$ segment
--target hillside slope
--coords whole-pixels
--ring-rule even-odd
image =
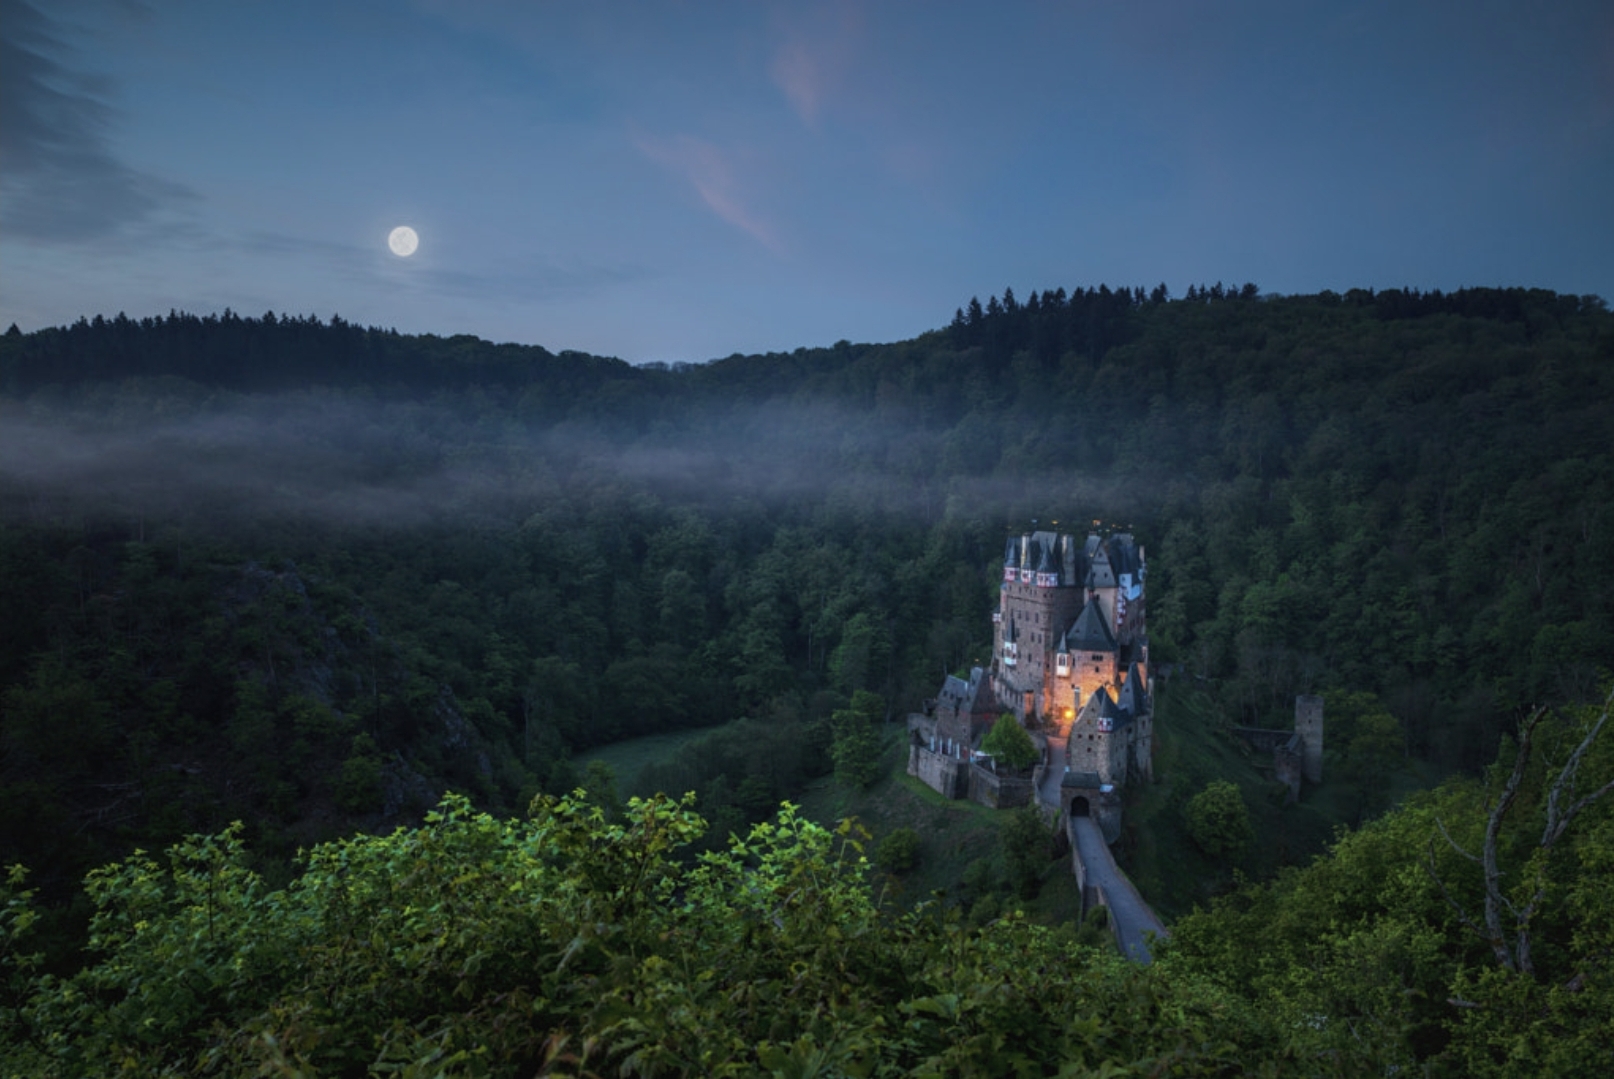
[[[31,794],[8,801],[0,860],[89,844],[71,866],[237,813],[275,830],[333,792],[350,758],[359,788],[401,759],[434,790],[451,783],[506,805],[568,781],[570,751],[638,735],[750,718],[776,731],[821,724],[857,690],[878,691],[898,715],[932,693],[941,675],[985,658],[990,594],[1003,532],[1031,518],[1125,522],[1149,549],[1152,658],[1193,683],[1208,724],[1284,724],[1295,692],[1330,693],[1329,774],[1349,782],[1336,817],[1365,820],[1412,780],[1483,767],[1530,703],[1589,700],[1614,646],[1614,319],[1599,301],[1521,289],[1273,297],[1210,288],[1181,301],[1101,287],[994,302],[914,341],[741,357],[668,370],[461,337],[414,337],[309,319],[213,317],[109,318],[0,340],[0,787]],[[778,741],[710,798],[742,822],[797,791],[818,762]],[[196,743],[223,790],[203,815],[174,814]],[[316,615],[302,616],[295,587],[232,600],[256,574],[300,582]],[[1308,828],[1283,860],[1305,858],[1322,829]],[[344,828],[361,820],[311,808],[308,818]]]

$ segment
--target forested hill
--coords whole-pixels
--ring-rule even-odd
[[[615,446],[670,447],[699,458],[781,465],[795,478],[807,461],[946,487],[964,477],[1083,476],[1090,480],[1147,479],[1127,494],[1151,505],[1199,498],[1205,485],[1238,479],[1280,484],[1331,474],[1366,488],[1416,481],[1448,492],[1434,508],[1438,524],[1463,477],[1484,470],[1488,483],[1601,451],[1600,404],[1608,398],[1609,315],[1602,301],[1523,289],[1471,289],[1449,294],[1396,291],[1260,298],[1253,286],[1225,290],[1219,285],[1167,302],[1163,289],[1034,293],[1022,304],[1010,292],[960,309],[949,328],[891,346],[851,344],[666,367],[459,337],[414,336],[310,317],[170,316],[82,320],[69,327],[0,336],[0,394],[49,400],[136,381],[128,393],[185,395],[183,387],[152,388],[156,378],[239,395],[361,393],[367,401],[438,401],[455,414],[519,425],[523,434],[569,424],[581,436],[607,435]]]
[[[174,377],[241,392],[268,392],[317,386],[381,388],[413,393],[463,389],[471,385],[512,388],[538,383],[554,389],[592,394],[606,379],[632,372],[627,363],[569,351],[556,356],[540,346],[493,345],[473,336],[404,336],[393,330],[359,327],[334,316],[327,323],[314,316],[277,316],[272,310],[259,318],[243,318],[228,309],[221,315],[198,316],[186,313],[131,319],[121,313],[110,319],[101,316],[31,334],[8,333],[5,366],[0,369],[0,388],[9,394],[30,392],[49,384],[69,384],[146,377]]]
[[[1183,297],[1106,288],[971,300],[946,327],[904,343],[831,347],[673,367],[284,317],[101,318],[0,340],[0,866],[25,862],[0,885],[0,1060],[20,1074],[83,1074],[110,1059],[136,1071],[246,1067],[356,1075],[371,1063],[484,1073],[795,1071],[988,1074],[1073,1068],[1154,1075],[1164,1059],[1187,1074],[1578,1074],[1609,1053],[1609,817],[1610,739],[1589,740],[1614,653],[1614,320],[1601,301],[1522,289],[1271,297],[1213,285]],[[1151,657],[1161,695],[1159,783],[1137,792],[1121,853],[1181,911],[1241,873],[1275,878],[1179,921],[1159,964],[1138,973],[1015,917],[967,930],[957,912],[881,913],[856,851],[786,811],[729,854],[699,862],[679,844],[720,849],[827,773],[873,774],[847,751],[987,654],[1002,540],[1032,520],[1132,530],[1147,551]],[[709,727],[715,732],[650,764],[622,793],[689,792],[708,830],[665,801],[624,811],[604,774],[583,774],[591,802],[540,803],[529,825],[495,824],[446,791],[503,814],[579,785],[571,752],[644,734]],[[1283,726],[1300,691],[1327,697],[1325,783],[1286,808],[1228,728]],[[1243,855],[1194,837],[1195,791],[1231,776],[1258,833]],[[138,856],[81,884],[94,865],[175,844],[171,873]],[[1363,827],[1304,870],[1336,823]],[[295,856],[321,839],[422,825]],[[951,903],[990,884],[988,866],[948,892]],[[1388,813],[1397,797],[1455,772],[1457,779]],[[1500,877],[1472,865],[1489,843]]]
[[[425,806],[444,788],[470,789],[496,807],[571,784],[567,750],[647,732],[751,717],[767,729],[725,764],[715,752],[663,780],[701,791],[706,815],[739,826],[825,768],[828,717],[858,689],[877,691],[899,713],[986,653],[996,557],[1004,534],[1034,518],[1129,524],[1148,548],[1153,656],[1205,688],[1225,722],[1281,723],[1296,691],[1368,695],[1330,718],[1330,750],[1367,785],[1402,755],[1440,770],[1478,770],[1529,703],[1590,698],[1614,645],[1614,319],[1599,300],[1522,289],[1268,297],[1215,285],[1169,301],[1162,290],[1061,290],[969,303],[948,326],[908,342],[809,349],[668,368],[459,337],[415,337],[310,318],[118,317],[0,338],[0,696],[6,728],[0,767],[0,856],[76,870],[105,854],[246,817],[284,849],[353,821]],[[1394,721],[1356,737],[1353,714]]]

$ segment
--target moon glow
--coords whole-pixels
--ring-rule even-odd
[[[408,257],[414,253],[418,247],[419,239],[415,230],[407,226],[399,226],[391,231],[388,237],[388,246],[393,253],[400,257]]]

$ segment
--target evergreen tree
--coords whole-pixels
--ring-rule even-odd
[[[850,706],[833,712],[831,723],[833,734],[831,753],[837,779],[847,785],[860,788],[870,786],[881,774],[881,742],[876,726],[884,712],[884,700],[876,694],[865,690],[859,690],[853,694]]]

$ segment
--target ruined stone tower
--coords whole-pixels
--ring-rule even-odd
[[[1324,699],[1320,696],[1296,696],[1295,709],[1295,730],[1303,739],[1303,775],[1307,781],[1316,784],[1322,781],[1323,742],[1324,732]]]

